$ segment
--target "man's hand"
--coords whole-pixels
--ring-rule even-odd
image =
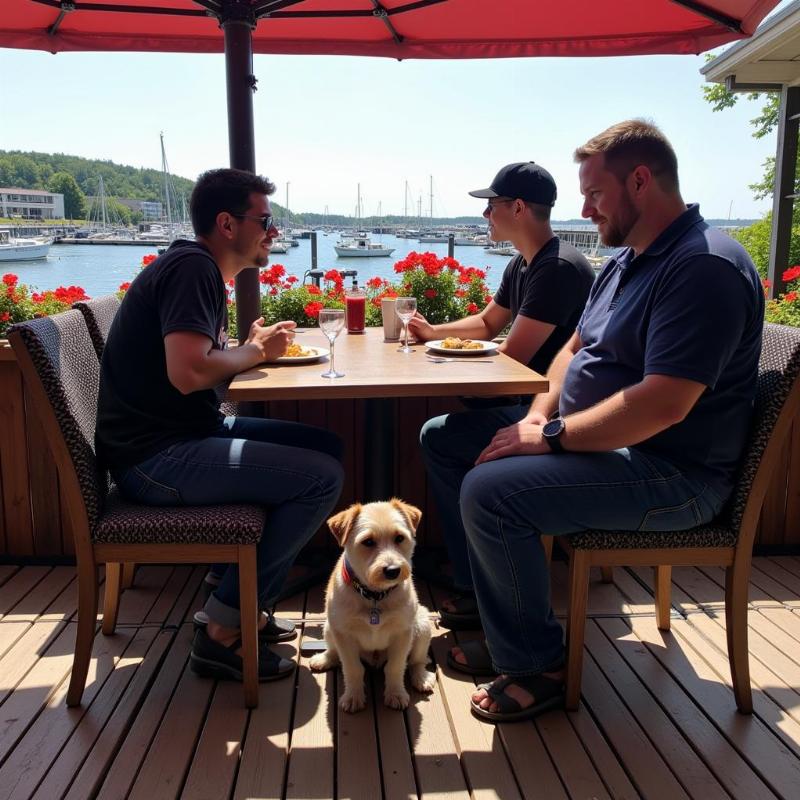
[[[476,460],[475,465],[510,456],[521,455],[534,455],[550,453],[551,449],[542,435],[542,428],[546,419],[539,412],[535,412],[514,425],[499,429],[489,444],[481,453]]]
[[[284,354],[288,346],[294,340],[294,330],[296,323],[292,321],[282,321],[267,327],[263,326],[264,318],[260,317],[251,324],[248,338],[245,343],[255,346],[259,351],[262,361],[270,361],[280,357]]]
[[[417,311],[408,323],[408,329],[410,333],[416,340],[421,342],[428,341],[437,337],[434,327],[428,323],[424,316]]]

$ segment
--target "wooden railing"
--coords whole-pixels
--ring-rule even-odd
[[[0,341],[0,557],[70,557],[73,551],[68,519],[62,512],[58,478],[41,426],[29,409],[21,377],[13,353],[6,343]],[[424,513],[418,539],[421,544],[438,545],[442,542],[437,517],[428,489],[418,443],[419,429],[428,418],[460,407],[456,400],[440,398],[405,398],[396,403],[393,424],[395,448],[394,483],[397,495],[421,508]],[[340,503],[341,508],[364,497],[363,442],[367,434],[363,400],[335,401],[283,401],[264,404],[266,416],[309,423],[336,431],[348,444],[345,457],[346,480]],[[800,552],[800,424],[798,420],[786,439],[779,467],[765,502],[756,546],[765,549],[794,549]],[[314,544],[330,544],[329,534],[319,531]]]

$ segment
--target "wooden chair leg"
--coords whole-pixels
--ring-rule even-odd
[[[727,642],[733,689],[737,708],[742,714],[751,714],[753,708],[749,669],[747,614],[749,571],[749,560],[742,565],[741,561],[726,569],[726,588],[725,597]]]
[[[115,562],[106,563],[105,578],[105,584],[102,629],[103,635],[112,635],[115,631],[119,607],[121,586],[122,564]]]
[[[545,555],[546,561],[549,565],[552,559],[552,554],[554,539],[554,537],[549,535],[542,535],[541,540]]]
[[[122,589],[128,589],[133,587],[135,577],[136,563],[134,562],[124,562],[122,566],[122,584],[121,582]]]
[[[69,707],[79,706],[85,686],[90,662],[95,631],[98,605],[99,583],[97,566],[93,559],[79,558],[77,567],[78,587],[78,619],[74,658],[66,702]]]
[[[258,601],[256,569],[256,550],[254,545],[239,546],[238,564],[240,589],[240,620],[242,642],[244,703],[247,708],[256,708],[258,704]]]
[[[671,623],[670,617],[671,613],[671,566],[667,565],[660,565],[654,568],[654,574],[656,617],[658,630],[669,631]]]
[[[609,584],[613,583],[613,567],[609,566],[601,566],[601,579],[603,583]]]
[[[570,554],[568,602],[566,638],[567,650],[566,687],[565,705],[568,710],[577,710],[579,706],[586,616],[588,597],[589,573],[590,569],[588,552],[575,550]]]

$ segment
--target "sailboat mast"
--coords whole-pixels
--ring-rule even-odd
[[[172,212],[171,208],[174,202],[171,193],[169,174],[164,144],[163,130],[160,134],[160,140],[162,163],[162,172],[164,183],[164,193],[166,208],[166,219],[169,226],[172,222]]]
[[[286,204],[285,209],[283,227],[284,229],[283,234],[285,238],[287,231],[287,223],[289,212],[289,187],[290,183],[288,180],[286,183]]]
[[[408,182],[406,179],[405,183],[404,198],[404,218],[406,218],[406,223],[407,225],[408,209]]]
[[[430,179],[430,209],[431,225],[433,225],[433,178],[431,174]]]

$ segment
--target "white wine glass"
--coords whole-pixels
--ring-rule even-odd
[[[395,312],[400,319],[403,325],[404,339],[404,345],[399,348],[399,352],[409,353],[414,352],[409,346],[408,337],[408,322],[415,316],[417,305],[416,297],[396,297]]]
[[[322,309],[319,313],[319,326],[322,331],[330,343],[330,357],[329,368],[326,372],[322,373],[322,377],[331,378],[337,378],[344,377],[344,373],[336,371],[334,361],[334,344],[336,339],[344,328],[345,322],[345,311],[342,309]]]

